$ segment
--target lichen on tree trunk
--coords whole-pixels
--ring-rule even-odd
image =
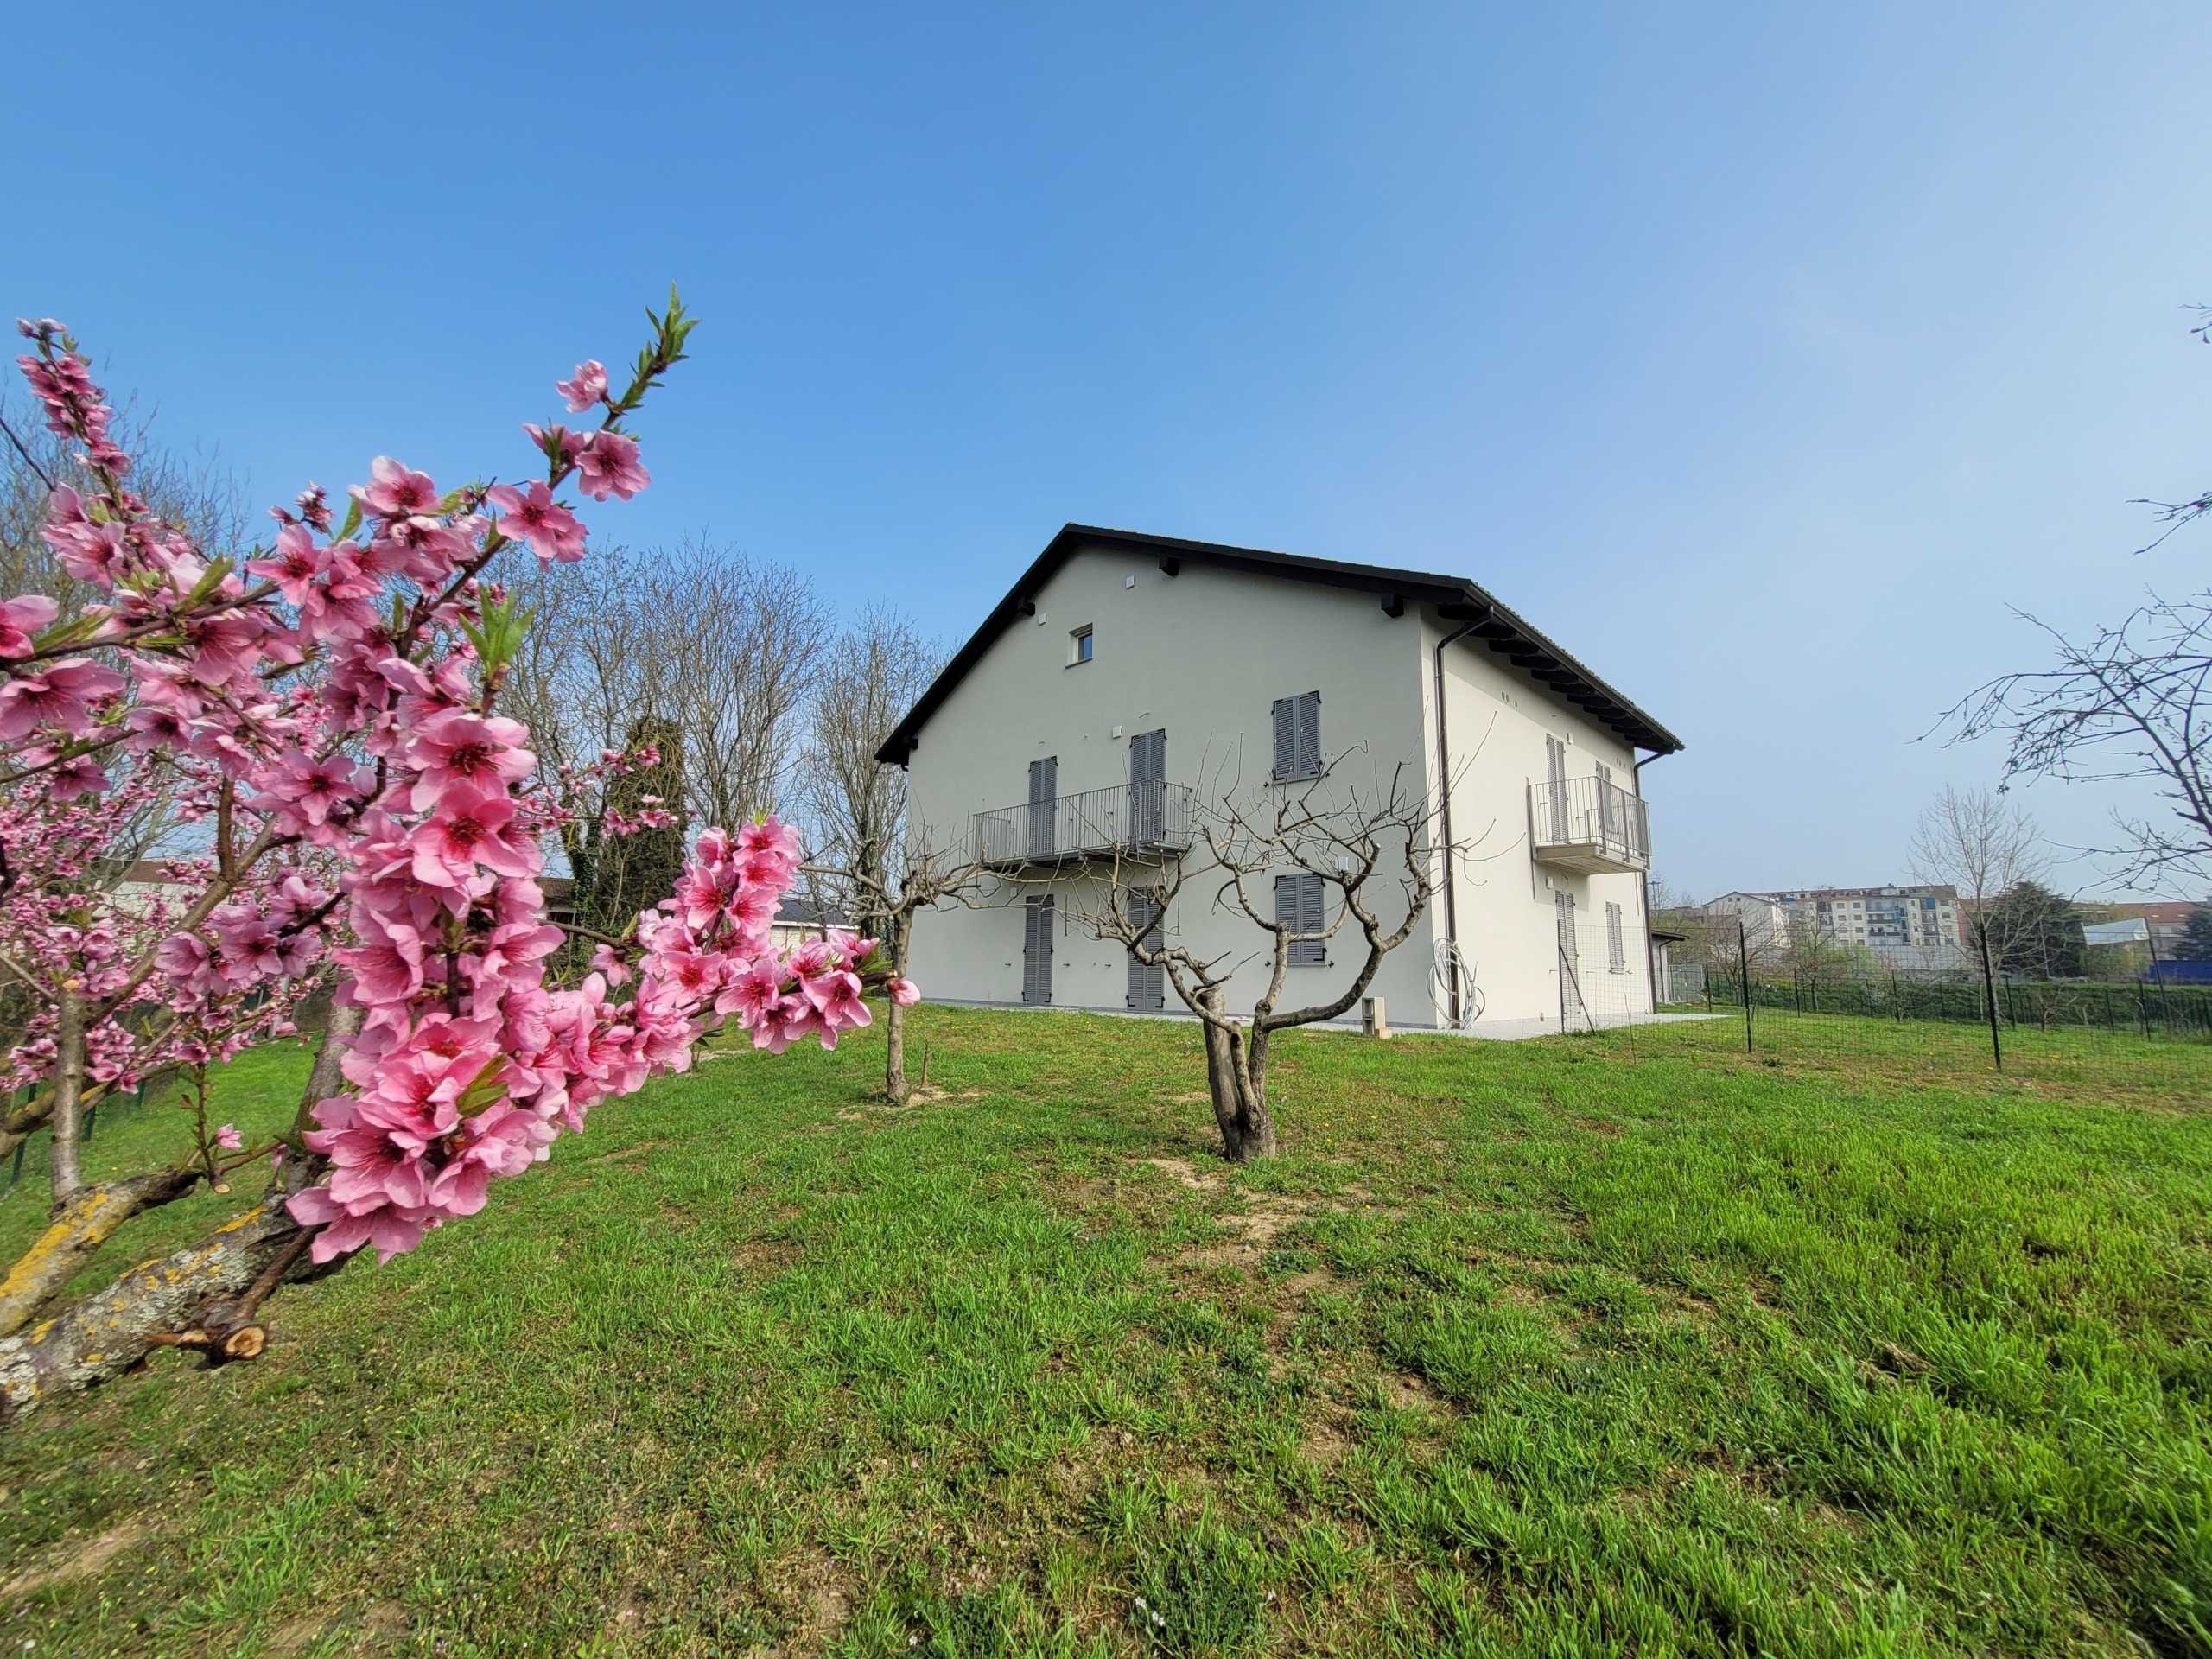
[[[312,1181],[314,1166],[296,1155],[286,1156],[263,1202],[226,1222],[194,1244],[132,1268],[53,1317],[0,1339],[0,1426],[10,1423],[54,1396],[96,1386],[139,1364],[156,1346],[200,1349],[213,1363],[257,1356],[265,1338],[253,1320],[263,1299],[280,1284],[321,1275],[336,1266],[315,1266],[304,1249],[308,1236],[285,1210],[284,1199]],[[105,1236],[130,1215],[167,1199],[151,1190],[125,1192],[134,1182],[80,1191],[75,1207],[65,1205],[46,1238],[18,1263],[8,1283],[27,1271],[41,1279],[53,1269],[35,1265],[52,1255],[75,1263],[85,1251],[73,1239],[105,1227]],[[362,1022],[358,1007],[335,1007],[302,1096],[301,1121],[314,1103],[335,1091],[342,1080],[338,1061]],[[176,1171],[140,1179],[178,1179],[180,1192],[193,1184]]]

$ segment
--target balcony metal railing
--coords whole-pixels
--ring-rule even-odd
[[[1541,783],[1529,785],[1533,848],[1539,859],[1591,872],[1647,870],[1650,861],[1647,803],[1617,785],[1590,776],[1567,780],[1564,784]]]
[[[1107,787],[988,810],[976,815],[976,843],[984,863],[999,868],[1106,856],[1154,856],[1187,850],[1192,843],[1192,789],[1186,785],[1154,781]]]

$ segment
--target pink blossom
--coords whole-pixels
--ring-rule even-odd
[[[575,456],[579,486],[593,499],[604,501],[612,495],[627,500],[647,486],[651,477],[639,460],[637,441],[625,434],[602,429],[594,433]]]
[[[785,977],[779,965],[771,957],[762,957],[728,981],[726,988],[716,999],[715,1011],[725,1014],[735,1013],[741,1025],[753,1027],[778,1003]]]
[[[109,790],[111,781],[105,770],[88,754],[66,763],[45,775],[44,785],[51,798],[58,802],[67,802]]]
[[[53,599],[40,595],[26,595],[0,602],[0,658],[19,658],[29,655],[34,648],[34,635],[53,623],[58,613],[58,605]]]
[[[361,935],[361,944],[334,952],[335,959],[352,974],[353,995],[365,1005],[373,1006],[404,1003],[423,988],[424,946],[420,931],[404,922],[379,918],[372,914],[357,917],[356,925]]]
[[[361,798],[373,785],[373,772],[336,753],[317,761],[297,753],[287,755],[261,779],[263,793],[256,798],[256,804],[269,804],[282,826],[294,834],[325,825],[334,812]]]
[[[544,482],[534,480],[522,492],[507,486],[496,486],[486,493],[486,499],[502,512],[495,524],[499,534],[511,539],[525,542],[542,563],[574,563],[584,556],[585,529],[569,510],[555,500]]]
[[[582,412],[605,397],[607,386],[607,374],[603,365],[594,359],[579,364],[572,379],[556,382],[555,391],[565,400],[567,409],[571,412]]]
[[[524,746],[530,739],[527,728],[514,720],[456,710],[430,720],[416,733],[407,756],[419,770],[410,803],[418,810],[434,806],[450,788],[496,791],[529,778],[536,768],[536,758]]]
[[[234,1124],[226,1122],[219,1127],[215,1133],[214,1142],[219,1148],[228,1151],[242,1150],[244,1144],[242,1134]]]
[[[448,788],[440,797],[435,813],[410,837],[415,879],[429,886],[446,887],[466,887],[474,876],[479,866],[503,875],[534,875],[540,864],[537,849],[516,830],[516,805],[507,796],[482,793],[466,785]]]
[[[893,1001],[899,1007],[912,1007],[920,1001],[920,989],[912,981],[902,976],[893,976],[886,982],[885,988]]]
[[[91,704],[121,693],[125,685],[121,675],[82,658],[63,658],[37,672],[0,684],[0,741],[16,741],[44,725],[54,725],[74,738],[88,735],[92,728]]]
[[[372,484],[353,486],[350,493],[370,512],[387,519],[437,512],[439,498],[434,482],[427,474],[411,470],[388,456],[376,456],[372,464]]]
[[[323,574],[328,563],[327,551],[318,547],[309,529],[304,524],[289,524],[278,531],[276,549],[271,557],[248,561],[244,569],[274,583],[283,600],[296,607],[307,605],[316,578]]]
[[[309,1246],[309,1260],[322,1264],[368,1245],[374,1247],[380,1262],[416,1247],[426,1231],[440,1224],[441,1217],[427,1206],[404,1207],[376,1204],[357,1213],[334,1201],[328,1185],[309,1187],[286,1200],[287,1211],[301,1226],[318,1229]]]

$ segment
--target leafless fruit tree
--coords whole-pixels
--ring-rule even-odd
[[[2150,817],[2114,810],[2113,844],[2083,850],[2113,860],[2115,878],[2139,890],[2212,878],[2212,588],[2175,601],[2154,592],[2120,624],[2079,636],[2022,614],[2050,638],[2055,659],[2047,669],[2003,675],[1979,687],[1946,713],[1937,729],[1949,728],[1953,742],[1996,734],[2005,741],[2005,779],[2054,777],[2068,782],[2148,779],[2173,816]],[[2212,491],[2178,500],[2144,500],[2164,528],[2141,552],[2150,552],[2185,527],[2212,515]],[[2200,321],[2190,332],[2212,346],[2212,321]],[[2198,306],[2199,318],[2212,319],[2212,307]]]
[[[909,825],[898,857],[873,862],[837,844],[825,850],[829,861],[824,867],[849,895],[853,924],[863,936],[875,936],[896,976],[908,979],[913,929],[922,912],[950,906],[978,907],[990,883],[972,845],[965,842],[938,846],[924,827]],[[905,1007],[895,996],[887,1000],[884,1013],[886,1043],[886,1094],[892,1102],[904,1104],[911,1095],[905,1066]]]
[[[943,655],[906,617],[887,607],[871,605],[838,637],[824,655],[808,711],[809,732],[798,796],[810,844],[821,854],[811,861],[826,868],[836,900],[856,912],[895,883],[906,841],[908,774],[905,767],[880,763],[875,752],[942,666]]]
[[[1402,764],[1363,793],[1351,784],[1341,754],[1309,782],[1268,785],[1247,799],[1230,792],[1193,806],[1193,846],[1186,855],[1136,867],[1118,859],[1076,912],[1077,923],[1100,938],[1118,942],[1144,967],[1160,966],[1179,1001],[1201,1021],[1211,1100],[1227,1158],[1242,1162],[1274,1155],[1278,1136],[1267,1097],[1270,1040],[1279,1031],[1337,1019],[1365,997],[1385,957],[1411,938],[1451,863],[1472,851],[1472,843],[1446,845],[1440,840],[1439,801],[1410,789]],[[1165,930],[1179,906],[1203,904],[1242,918],[1266,940],[1253,951],[1200,956]],[[1330,971],[1332,992],[1308,1003],[1289,999],[1294,959],[1325,957],[1330,940],[1347,939],[1354,953],[1351,972]],[[1247,1014],[1231,1010],[1232,981],[1247,966],[1257,968],[1261,987]],[[1280,879],[1320,895],[1319,903],[1282,902]]]
[[[1999,936],[2010,912],[1994,901],[2023,882],[2045,882],[2054,862],[2053,852],[2024,807],[1998,791],[1947,787],[1922,811],[1910,841],[1910,868],[1916,881],[1956,887],[1967,910],[1970,939],[1977,940],[1988,931],[1993,955],[2005,957],[2008,942]]]
[[[1998,734],[2006,741],[2005,779],[2050,777],[2069,782],[2149,779],[2173,814],[2152,818],[2115,811],[2111,844],[2085,849],[2115,861],[2115,876],[2138,888],[2212,879],[2212,589],[2179,601],[2152,596],[2115,628],[2100,627],[2081,640],[2037,621],[2054,646],[2055,663],[2047,669],[2005,675],[1979,688],[1948,713],[1955,741]]]

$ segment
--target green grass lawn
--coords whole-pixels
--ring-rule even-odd
[[[2023,1047],[2005,1077],[1872,1021],[1855,1047],[1819,1036],[1746,1059],[1698,1026],[1516,1045],[1300,1033],[1281,1041],[1274,1094],[1288,1155],[1249,1171],[1216,1160],[1193,1030],[1166,1022],[921,1010],[932,1096],[897,1112],[878,1099],[880,1047],[719,1059],[612,1107],[480,1215],[383,1269],[366,1264],[277,1300],[267,1357],[211,1374],[177,1357],[0,1437],[0,1650],[50,1653],[1039,1654],[2205,1654],[2212,1645],[2212,1054],[2173,1045]],[[222,1109],[251,1130],[289,1112],[300,1053],[250,1055],[223,1078]],[[114,1264],[150,1255],[211,1213],[206,1198],[123,1240]],[[96,1168],[168,1128],[153,1102],[95,1140]],[[0,1200],[0,1248],[36,1227],[43,1199],[32,1181]]]

